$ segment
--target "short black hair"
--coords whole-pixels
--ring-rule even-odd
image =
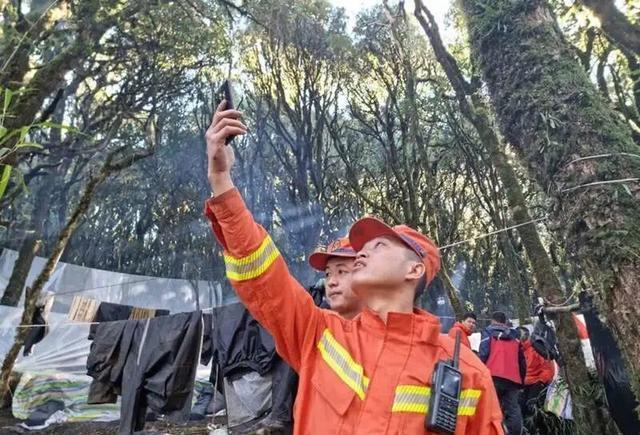
[[[474,312],[468,311],[470,312],[466,312],[462,317],[462,320],[465,320],[469,318],[472,318],[477,321],[477,316]]]
[[[505,313],[500,311],[497,311],[492,314],[492,320],[493,320],[499,323],[506,324],[507,322],[507,317]]]

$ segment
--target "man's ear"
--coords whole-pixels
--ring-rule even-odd
[[[426,268],[423,262],[411,262],[409,269],[404,279],[411,280],[419,280],[426,272]]]

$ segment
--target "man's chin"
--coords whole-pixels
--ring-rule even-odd
[[[344,308],[343,304],[339,302],[335,302],[329,301],[329,305],[331,310],[336,312],[341,313]]]
[[[361,268],[353,271],[352,270],[351,279],[351,285],[352,289],[355,286],[360,286],[368,280],[367,274],[365,270]]]
[[[351,286],[352,290],[353,293],[359,298],[361,298],[367,294],[367,283],[366,279],[361,279],[363,280],[352,280]]]

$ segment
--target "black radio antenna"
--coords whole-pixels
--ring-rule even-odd
[[[459,329],[456,333],[455,344],[452,364],[455,369],[458,369],[459,363],[460,343],[461,337]]]

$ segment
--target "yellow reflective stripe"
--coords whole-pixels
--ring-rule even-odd
[[[398,385],[395,391],[396,395],[401,394],[405,394],[425,396],[429,397],[431,388],[427,386],[413,385]]]
[[[252,279],[261,275],[270,267],[280,254],[271,237],[267,235],[259,247],[252,253],[247,256],[240,258],[236,258],[225,253],[224,258],[226,268],[226,274],[228,278],[237,281],[242,281]]]
[[[464,389],[466,390],[462,390],[461,395],[460,394],[461,399],[470,398],[468,399],[473,399],[478,400],[481,395],[481,390],[469,389]]]
[[[362,366],[356,363],[343,346],[334,338],[329,329],[325,329],[317,346],[323,359],[342,381],[357,394],[360,399],[364,399],[365,391],[369,381],[364,375]]]
[[[417,385],[398,385],[396,388],[394,402],[392,408],[392,412],[406,412],[427,414],[430,396],[430,387]],[[458,408],[458,415],[463,416],[471,416],[475,414],[477,404],[481,395],[481,390],[470,389],[466,389],[461,391],[459,407]]]
[[[458,415],[463,416],[472,416],[474,415],[476,411],[476,407],[464,407],[460,406],[458,409]]]
[[[406,412],[427,414],[430,395],[430,387],[414,385],[399,385],[396,387],[394,401],[392,408],[392,412]]]
[[[461,392],[460,402],[458,410],[458,415],[463,415],[470,416],[475,414],[477,404],[481,395],[481,390],[470,389],[466,389]]]

